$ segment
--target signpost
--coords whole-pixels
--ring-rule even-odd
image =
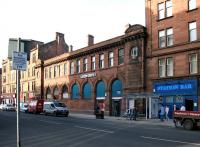
[[[26,70],[27,58],[27,53],[24,53],[20,52],[21,45],[20,47],[21,40],[20,42],[21,39],[19,37],[18,42],[18,52],[14,51],[13,53],[12,62],[13,60],[12,69],[15,70],[16,70],[16,81],[17,93],[16,91],[17,95],[17,147],[20,147],[21,146],[20,139],[20,112],[19,114],[20,108],[20,72],[21,70],[24,71]]]

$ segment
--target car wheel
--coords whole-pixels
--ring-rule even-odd
[[[192,130],[194,126],[193,127],[193,123],[192,120],[188,119],[184,121],[183,125],[184,129],[188,130]]]
[[[57,116],[57,112],[54,112],[54,116]]]

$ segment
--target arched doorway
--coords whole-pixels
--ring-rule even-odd
[[[59,99],[59,90],[57,86],[54,88],[53,96],[54,95],[53,99]]]
[[[72,93],[72,99],[78,99],[79,97],[79,89],[77,84],[74,84],[72,87],[72,91],[71,89]]]
[[[88,82],[84,84],[83,89],[83,98],[86,99],[91,99],[91,86]]]
[[[62,89],[62,98],[64,99],[68,99],[69,98],[68,89],[66,85],[64,85]]]
[[[46,99],[52,99],[52,96],[50,88],[48,87],[46,91]]]
[[[120,116],[121,112],[122,102],[122,82],[118,79],[117,79],[113,81],[111,87],[111,99],[112,105],[111,103],[112,111],[112,115],[115,116]]]
[[[98,81],[96,85],[96,95],[95,104],[94,108],[95,106],[95,110],[98,105],[100,107],[105,106],[105,97],[106,97],[105,93],[106,95],[105,90],[105,83],[102,81]]]

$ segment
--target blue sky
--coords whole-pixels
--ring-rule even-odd
[[[41,41],[46,43],[55,39],[55,32],[60,32],[65,34],[65,40],[68,45],[73,45],[75,49],[79,49],[83,47],[87,46],[87,34],[93,34],[95,43],[109,39],[123,34],[125,30],[125,25],[129,23],[130,24],[140,24],[145,25],[145,0],[2,0],[0,3],[0,49],[1,53],[0,58],[0,62],[7,57],[8,42],[9,38],[14,38],[31,39]]]

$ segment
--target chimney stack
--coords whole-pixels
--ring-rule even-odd
[[[88,35],[88,46],[90,46],[94,44],[94,36],[93,36],[89,34]]]
[[[56,40],[59,45],[60,43],[60,42],[64,41],[64,34],[57,32],[56,33]]]

